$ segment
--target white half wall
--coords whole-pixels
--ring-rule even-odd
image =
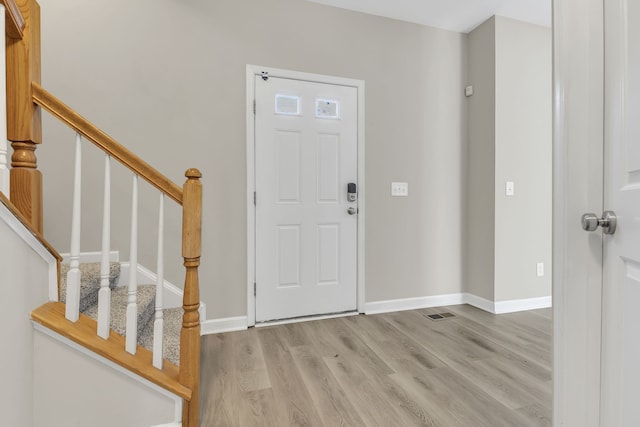
[[[34,416],[33,427],[63,426],[68,427],[143,427],[180,421],[181,399],[142,379],[138,378],[97,355],[88,352],[81,347],[50,331],[38,328],[34,335],[33,343],[34,353],[33,368],[34,402],[33,408]]]
[[[2,289],[2,296],[0,300],[0,341],[4,349],[0,352],[0,364],[3,368],[2,381],[0,388],[0,424],[8,426],[33,426],[33,400],[34,386],[32,369],[34,357],[33,350],[33,331],[29,317],[31,310],[48,301],[49,283],[52,272],[56,271],[56,261],[33,236],[9,211],[0,201],[0,282]]]

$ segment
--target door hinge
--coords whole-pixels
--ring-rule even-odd
[[[256,287],[257,289],[256,282],[254,282],[254,283],[254,297],[256,296],[257,292]]]
[[[255,116],[256,114],[256,101],[254,98],[253,103],[253,112]]]
[[[265,71],[262,71],[261,74],[262,79],[265,81],[267,81],[269,78],[269,73]]]
[[[257,204],[257,196],[255,190],[254,192],[253,198],[254,204],[255,207]]]

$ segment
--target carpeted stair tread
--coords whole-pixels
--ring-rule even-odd
[[[180,306],[177,308],[168,308],[163,310],[164,315],[163,330],[163,358],[168,360],[175,365],[179,365],[180,351],[180,332],[182,324],[183,310]],[[153,341],[155,316],[153,316],[148,325],[139,337],[139,344],[149,350],[153,350]]]
[[[101,279],[100,273],[101,263],[82,263],[79,267],[81,274],[80,299],[80,312],[85,312],[91,306],[97,303],[98,295]],[[69,264],[60,264],[60,302],[66,302],[67,280],[67,274],[70,268]],[[110,265],[110,273],[109,280],[111,289],[115,288],[120,276],[120,263],[112,262]]]
[[[156,285],[138,285],[137,299],[138,309],[138,344],[150,350],[153,348],[153,341]],[[101,279],[100,275],[101,263],[82,263],[79,268],[81,272],[81,289],[80,312],[97,321],[98,311],[98,294]],[[110,264],[111,310],[110,326],[113,331],[124,336],[126,335],[126,311],[128,295],[127,287],[116,287],[121,273],[120,263],[114,262]],[[163,357],[174,364],[179,366],[180,340],[180,332],[182,324],[183,309],[180,307],[164,309]],[[66,280],[69,269],[69,264],[61,264],[60,271],[60,294],[61,302],[66,302]]]
[[[138,285],[137,292],[138,318],[137,329],[139,338],[142,335],[143,331],[147,326],[155,311],[155,297],[156,289],[155,285]],[[121,335],[126,336],[126,313],[128,293],[128,287],[116,287],[111,294],[111,314],[110,325],[111,329]],[[98,313],[97,296],[96,303],[88,308],[83,314],[84,314],[96,320]]]

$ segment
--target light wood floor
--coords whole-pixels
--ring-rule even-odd
[[[202,342],[201,419],[202,427],[303,426],[437,426],[442,427],[499,426],[518,427],[551,425],[551,336],[552,332],[551,309],[499,315],[493,315],[467,305],[446,307],[367,316],[357,316],[251,329],[244,331],[205,336]],[[435,321],[428,319],[425,314],[452,312],[456,317]]]

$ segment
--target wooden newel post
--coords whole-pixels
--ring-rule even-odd
[[[32,100],[31,82],[41,83],[40,56],[40,8],[36,0],[17,0],[16,3],[24,20],[24,27],[20,38],[6,38],[7,124],[7,136],[14,150],[12,157],[12,168],[10,172],[10,197],[15,206],[30,220],[32,226],[39,232],[43,232],[42,195],[42,174],[37,169],[35,149],[42,141],[41,114],[40,109]]]
[[[25,217],[29,219],[33,228],[42,234],[43,230],[42,174],[37,168],[37,161],[35,153],[36,144],[29,142],[12,142],[12,147],[14,151],[11,159],[10,182],[10,198],[12,202]]]
[[[192,390],[192,400],[184,403],[183,410],[183,426],[198,427],[199,405],[200,344],[199,289],[198,268],[200,264],[201,246],[202,189],[200,179],[202,174],[196,169],[188,169],[185,174],[187,178],[183,188],[183,238],[182,253],[186,270],[183,303],[183,323],[180,338],[180,383]]]

